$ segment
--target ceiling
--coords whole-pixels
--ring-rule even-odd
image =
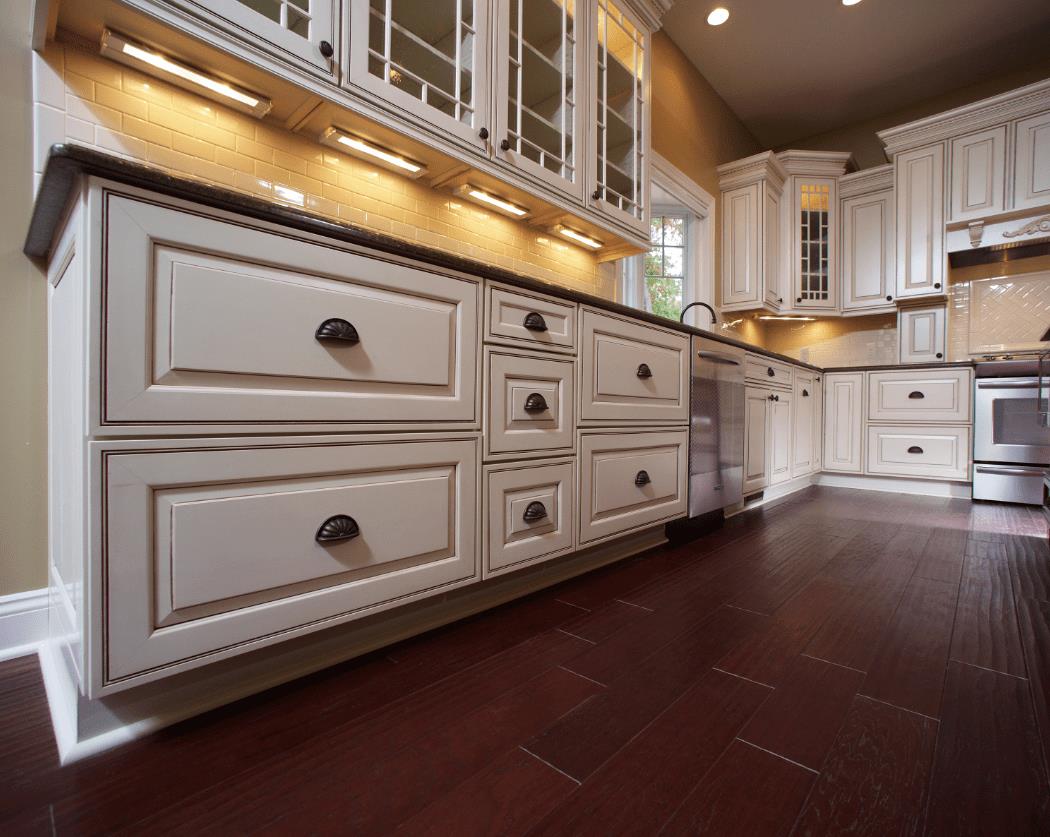
[[[776,148],[797,140],[890,112],[1046,60],[1050,41],[1050,0],[866,0],[847,8],[838,0],[677,0],[663,20],[663,28],[764,146]],[[715,28],[705,23],[708,11],[721,4],[732,12],[728,22]]]

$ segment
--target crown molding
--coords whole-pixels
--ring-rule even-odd
[[[825,177],[839,177],[856,167],[851,152],[841,152],[802,150],[791,149],[777,153],[776,157],[788,175],[818,176]]]
[[[670,10],[675,0],[620,0],[639,16],[647,27],[654,32],[660,29],[663,16]]]
[[[840,198],[845,198],[868,194],[892,189],[894,185],[894,166],[890,163],[844,175],[838,180],[838,193]]]
[[[1050,78],[1042,81],[947,111],[878,132],[877,135],[884,145],[888,155],[967,134],[1037,113],[1050,110]]]
[[[771,182],[779,191],[789,175],[773,151],[766,151],[752,156],[718,166],[716,170],[719,176],[719,186],[723,191],[753,184],[762,181]]]

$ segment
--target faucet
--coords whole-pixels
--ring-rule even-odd
[[[717,324],[718,321],[716,312],[710,305],[704,302],[693,302],[683,308],[680,315],[680,322],[684,323],[684,316],[689,309],[695,306],[702,306],[710,312],[712,324]]]

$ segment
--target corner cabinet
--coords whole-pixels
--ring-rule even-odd
[[[842,312],[844,316],[876,313],[895,310],[894,301],[896,277],[893,184],[893,166],[887,165],[844,176],[839,181],[840,204],[839,269]]]

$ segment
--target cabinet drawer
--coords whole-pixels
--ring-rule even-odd
[[[106,501],[105,630],[105,682],[115,684],[153,672],[169,673],[437,593],[477,578],[476,546],[477,456],[475,440],[406,441],[266,447],[103,451],[102,476]],[[333,534],[356,535],[339,541],[321,542],[326,524]]]
[[[574,443],[573,361],[519,355],[488,348],[485,353],[489,386],[485,440],[487,456],[512,455],[539,451],[572,452]]]
[[[409,422],[476,422],[476,397],[479,285],[473,282],[127,198],[108,194],[107,260],[104,285],[105,335],[105,393],[103,422],[108,424],[369,423],[386,427]]]
[[[525,565],[547,560],[573,550],[575,477],[573,460],[552,463],[547,461],[486,466],[486,550],[483,574],[488,577],[512,571]]]
[[[486,340],[522,346],[526,348],[575,353],[576,349],[576,325],[577,305],[541,295],[490,284],[488,288],[488,317],[486,331]]]
[[[968,369],[933,369],[911,372],[873,372],[868,374],[868,419],[875,421],[904,421],[969,422],[971,413],[972,372]]]
[[[765,357],[749,354],[745,357],[745,376],[748,380],[768,386],[788,388],[793,387],[793,368],[788,364]]]
[[[868,473],[875,474],[966,481],[969,477],[970,430],[966,427],[919,427],[870,425],[868,429],[867,449]]]
[[[582,345],[580,399],[580,420],[585,421],[621,422],[632,421],[684,423],[688,421],[689,375],[689,338],[685,335],[659,329],[650,325],[632,322],[585,309],[582,318]]]
[[[580,544],[587,543],[621,534],[642,527],[681,516],[687,511],[688,431],[591,434],[583,433],[580,440]]]

